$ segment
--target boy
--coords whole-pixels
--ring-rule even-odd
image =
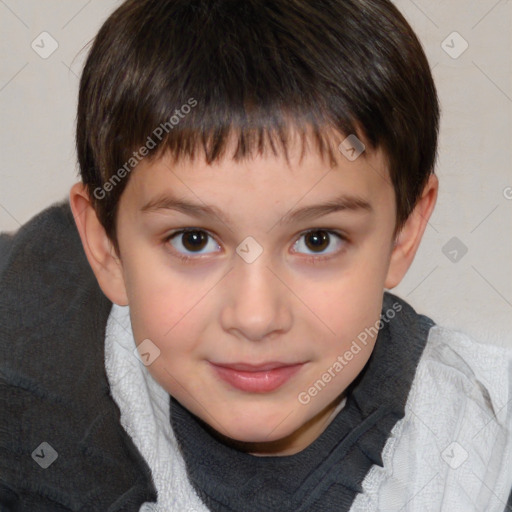
[[[90,51],[80,84],[76,139],[82,180],[71,189],[69,202],[53,206],[2,242],[2,404],[0,502],[5,510],[327,511],[506,510],[512,483],[510,351],[473,342],[460,333],[444,329],[391,293],[411,264],[436,201],[438,185],[434,170],[439,116],[436,93],[426,58],[415,35],[397,10],[387,0],[245,0],[127,0],[104,23]]]

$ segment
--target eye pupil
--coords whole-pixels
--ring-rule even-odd
[[[193,250],[202,249],[205,243],[206,239],[205,232],[196,230],[194,231],[190,231],[183,233],[182,237],[184,247],[188,250]]]
[[[189,229],[176,233],[170,238],[179,237],[185,250],[191,252],[199,252],[207,245],[210,235],[203,230],[195,229]],[[302,236],[309,250],[315,253],[322,253],[329,247],[331,240],[331,231],[318,229],[304,233]]]
[[[323,250],[328,246],[329,236],[327,232],[323,231],[312,231],[306,235],[306,243],[310,249],[315,251],[317,250],[321,252]],[[308,243],[310,240],[312,244]]]

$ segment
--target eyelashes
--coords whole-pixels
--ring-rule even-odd
[[[294,243],[294,254],[303,254],[300,257],[311,263],[318,263],[332,258],[342,252],[348,242],[347,237],[341,233],[331,229],[319,228],[313,228],[301,233]],[[201,251],[205,248],[219,246],[215,240],[215,237],[205,230],[198,228],[185,228],[173,232],[166,236],[163,241],[166,244],[172,246],[171,253],[176,257],[182,261],[188,263],[198,262],[206,257],[204,256],[213,252],[196,252],[195,248]],[[302,239],[312,243],[313,247],[312,252],[304,253],[300,252],[304,247],[308,249],[308,243],[301,243]],[[325,246],[329,247],[337,245],[334,251],[325,253]],[[295,248],[300,245],[299,251]],[[209,244],[211,240],[214,244]]]

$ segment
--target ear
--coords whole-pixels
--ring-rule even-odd
[[[422,195],[396,238],[392,251],[388,271],[385,282],[385,287],[389,289],[393,288],[399,284],[412,263],[429,219],[432,213],[437,199],[438,187],[438,178],[432,173],[422,193]]]
[[[103,292],[111,302],[123,306],[128,304],[121,260],[117,256],[113,245],[99,221],[91,202],[85,186],[80,182],[71,187],[69,198],[71,208],[87,259]]]

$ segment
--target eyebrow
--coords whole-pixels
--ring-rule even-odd
[[[373,213],[373,208],[369,202],[360,197],[351,195],[344,194],[322,203],[303,207],[293,210],[285,214],[278,223],[281,224],[290,224],[323,216],[334,212],[343,211],[349,211],[361,213]],[[185,199],[173,197],[168,195],[162,195],[148,201],[140,210],[142,213],[156,212],[162,210],[176,211],[185,214],[199,218],[217,217],[225,223],[229,225],[231,221],[225,213],[213,205],[209,205],[193,203]]]

